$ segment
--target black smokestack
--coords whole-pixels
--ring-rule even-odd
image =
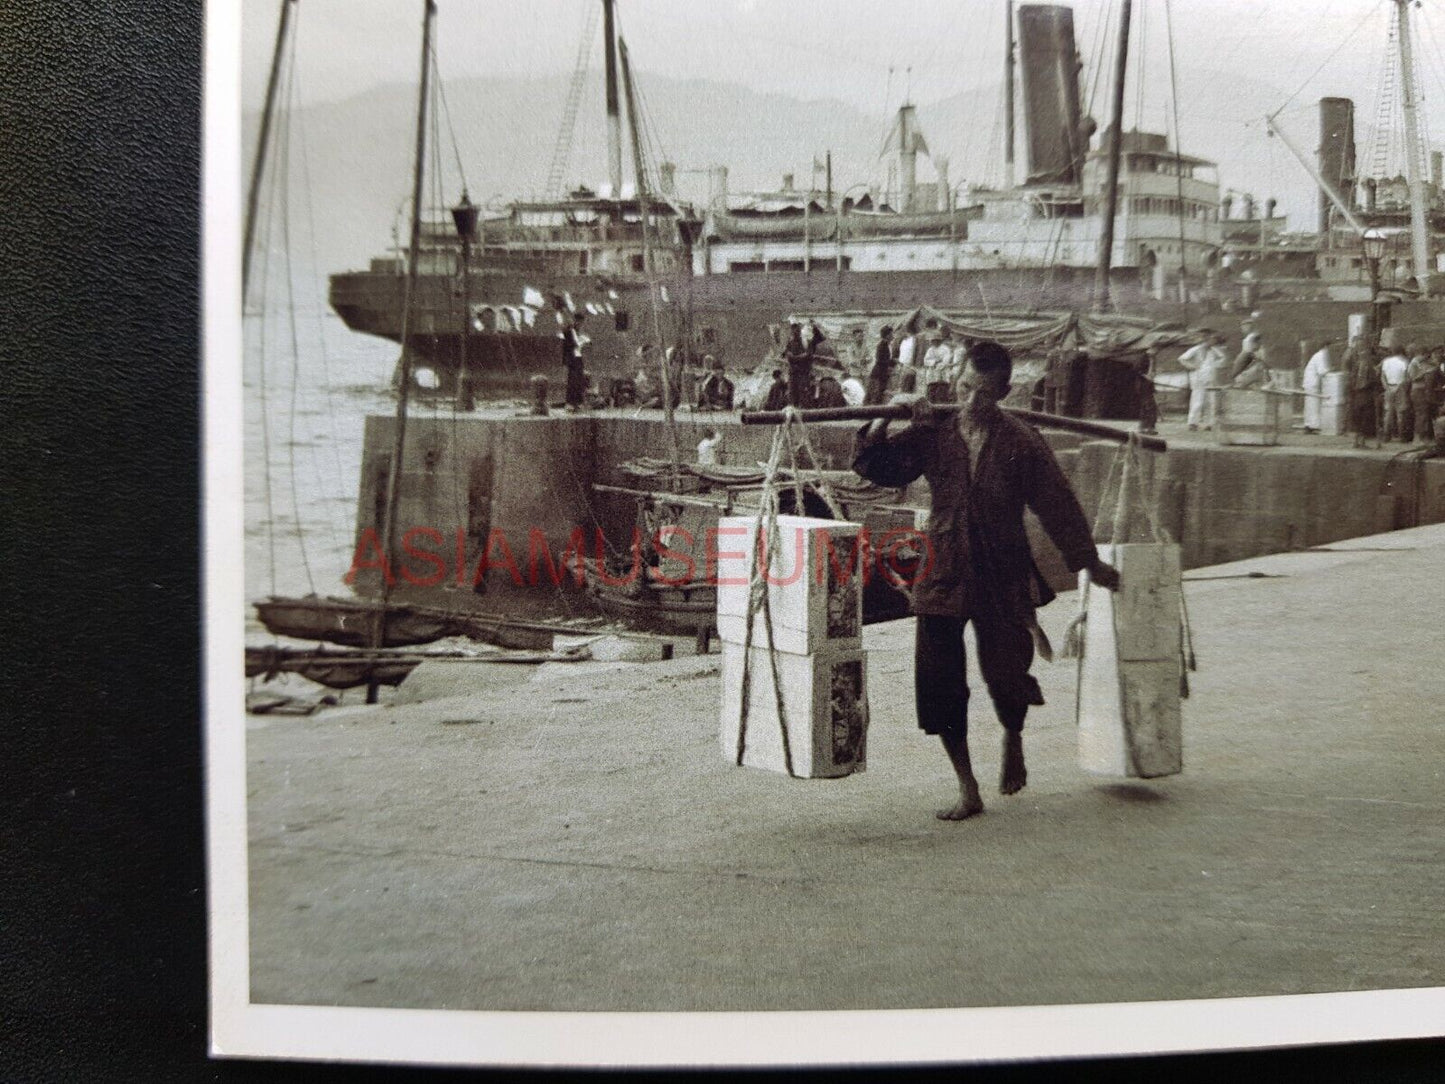
[[[1020,64],[1026,120],[1029,182],[1079,183],[1088,146],[1088,134],[1081,112],[1078,75],[1079,69],[1072,10],[1062,5],[1025,4],[1018,7]]]
[[[1352,99],[1337,97],[1324,97],[1319,100],[1320,120],[1320,143],[1318,151],[1318,165],[1321,175],[1343,199],[1349,201],[1356,181],[1356,159],[1354,105]],[[1328,232],[1332,205],[1328,196],[1322,191],[1319,195],[1319,230],[1322,234]]]

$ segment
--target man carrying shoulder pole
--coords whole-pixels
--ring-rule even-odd
[[[962,820],[982,812],[983,806],[968,751],[964,625],[973,621],[983,676],[1004,734],[1000,792],[1007,795],[1019,792],[1027,780],[1021,733],[1029,706],[1044,704],[1041,690],[1030,672],[1037,629],[1034,610],[1055,597],[1032,560],[1023,521],[1025,506],[1033,510],[1073,571],[1088,569],[1094,582],[1113,591],[1120,585],[1117,570],[1099,560],[1086,517],[1046,441],[1029,425],[999,408],[1011,381],[1012,359],[1004,346],[988,341],[973,343],[955,387],[958,411],[939,411],[921,397],[896,397],[894,402],[908,407],[913,423],[897,434],[886,433],[887,419],[870,422],[859,434],[854,471],[879,485],[899,488],[925,476],[932,492],[926,552],[911,600],[916,617],[915,698],[920,729],[940,737],[959,782],[958,801],[936,815],[943,820]]]

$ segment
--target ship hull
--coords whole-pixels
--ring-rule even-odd
[[[813,270],[675,277],[658,285],[660,320],[655,324],[647,285],[580,276],[537,283],[550,296],[568,296],[579,311],[595,310],[583,320],[586,366],[604,393],[611,378],[633,375],[638,367],[637,349],[660,338],[667,343],[681,341],[690,327],[692,352],[698,357],[709,353],[730,368],[750,370],[776,354],[775,328],[791,314],[849,311],[897,311],[924,304],[945,310],[1012,311],[1079,309],[1089,306],[1093,273],[1069,268],[962,271],[837,272],[830,264]],[[531,375],[546,375],[559,390],[563,376],[561,347],[555,313],[545,308],[515,330],[477,330],[477,313],[491,308],[488,320],[509,306],[515,312],[532,283],[516,276],[474,278],[467,291],[455,274],[419,275],[412,317],[405,332],[419,367],[434,371],[440,392],[454,393],[464,367],[478,396],[526,395]],[[331,276],[331,305],[350,329],[401,343],[404,279],[387,272],[350,272]],[[1140,314],[1177,318],[1179,305],[1155,302],[1142,292],[1137,272],[1123,271],[1116,278],[1114,302]],[[468,310],[474,317],[464,336]]]

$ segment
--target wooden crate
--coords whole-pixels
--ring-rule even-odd
[[[1177,544],[1100,544],[1100,556],[1120,571],[1122,586],[1116,594],[1095,586],[1089,592],[1084,651],[1079,664],[1077,713],[1079,763],[1086,772],[1103,775],[1147,778],[1179,773],[1183,767],[1180,686],[1180,562]]]
[[[1209,391],[1215,400],[1215,432],[1217,443],[1227,445],[1276,445],[1279,441],[1281,404],[1289,398],[1286,394],[1253,389],[1222,388]]]
[[[842,650],[808,655],[777,653],[777,660],[783,693],[784,713],[795,775],[805,778],[836,778],[866,769],[866,736],[868,717],[865,651]],[[742,765],[780,772],[786,770],[774,682],[767,649],[750,648],[750,694]],[[744,649],[736,643],[722,644],[720,749],[729,763],[736,763],[741,716]]]
[[[780,550],[773,557],[768,595],[776,649],[793,654],[860,649],[862,644],[862,571],[859,547],[860,524],[796,516],[779,516]],[[719,520],[717,575],[717,609],[719,637],[726,643],[744,643],[750,576],[756,553],[755,518],[739,516]],[[753,645],[767,647],[766,625],[760,605],[754,616]]]

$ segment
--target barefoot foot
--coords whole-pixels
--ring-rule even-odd
[[[1005,735],[1000,778],[1000,794],[1011,795],[1023,790],[1027,781],[1027,774],[1023,750],[1021,734],[1009,732]]]
[[[985,809],[980,797],[975,796],[971,797],[961,797],[958,803],[951,808],[938,810],[935,815],[937,819],[951,821],[963,820],[982,813]]]

